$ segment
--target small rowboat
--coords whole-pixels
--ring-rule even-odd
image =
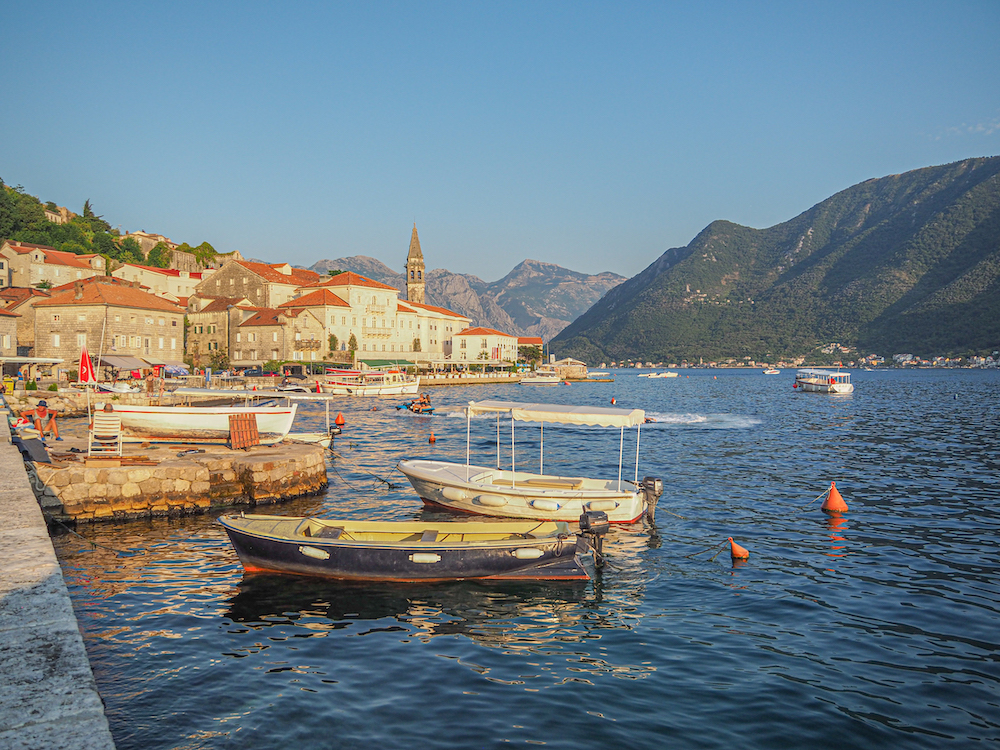
[[[593,551],[599,555],[608,524],[604,513],[581,517],[581,531],[572,530],[565,522],[516,521],[506,522],[395,522],[359,521],[261,515],[224,515],[219,518],[246,572],[273,572],[341,579],[395,581],[432,581],[470,579],[578,580],[590,578],[581,558]]]

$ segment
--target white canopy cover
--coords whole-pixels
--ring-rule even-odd
[[[512,418],[517,421],[557,423],[579,425],[615,427],[634,427],[644,423],[645,415],[642,409],[624,409],[601,407],[496,401],[469,402],[466,412],[468,416],[485,413],[509,412]]]

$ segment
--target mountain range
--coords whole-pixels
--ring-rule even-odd
[[[785,223],[759,230],[724,221],[714,221],[684,247],[668,249],[641,273],[610,290],[601,300],[560,332],[550,345],[552,351],[592,362],[628,358],[657,361],[740,360],[772,361],[810,355],[831,344],[884,356],[907,352],[946,355],[984,353],[1000,348],[1000,156],[968,160],[865,181],[836,194]]]
[[[482,326],[521,336],[539,336],[546,342],[587,310],[609,290],[627,279],[622,276],[608,272],[592,275],[572,271],[553,264],[525,259],[502,279],[488,283],[473,275],[453,273],[444,269],[428,270],[425,279],[425,300],[427,304],[448,308],[469,317],[473,326]],[[320,260],[308,268],[322,274],[335,269],[354,272],[401,290],[405,296],[406,276],[393,270],[375,258],[360,255],[343,258]]]

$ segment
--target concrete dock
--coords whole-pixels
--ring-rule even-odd
[[[29,483],[20,452],[11,442],[6,418],[0,429],[0,617],[0,747],[11,750],[111,750],[115,747],[70,599],[41,511]]]

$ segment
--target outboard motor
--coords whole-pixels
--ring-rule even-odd
[[[645,496],[647,508],[646,513],[647,518],[651,523],[654,521],[655,507],[658,500],[661,496],[663,492],[663,484],[661,478],[647,476],[642,479],[641,489]]]
[[[586,536],[595,553],[595,565],[603,566],[603,538],[608,533],[610,526],[606,511],[585,511],[579,518],[581,533]]]

